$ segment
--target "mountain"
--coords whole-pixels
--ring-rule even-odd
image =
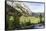
[[[7,1],[6,3],[10,6],[14,8],[16,10],[22,14],[27,16],[28,15],[32,15],[32,12],[30,10],[30,13],[28,12],[30,9],[22,2],[15,2]]]
[[[43,16],[44,16],[44,13],[37,13],[32,12],[32,16],[40,16],[40,14]]]

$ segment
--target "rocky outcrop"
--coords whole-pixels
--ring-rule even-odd
[[[28,15],[32,15],[32,12],[29,13],[28,11],[31,10],[23,3],[25,2],[13,2],[7,1],[6,3],[9,5],[22,14],[27,16]]]

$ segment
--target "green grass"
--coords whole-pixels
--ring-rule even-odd
[[[14,17],[14,16],[9,16],[8,25],[8,29],[13,29],[15,26],[15,24],[20,24],[17,22],[19,21],[21,26],[27,26],[33,24],[38,24],[40,21],[40,17],[28,16],[21,16],[18,21],[18,18],[17,18],[15,22]],[[44,17],[41,19],[44,20]],[[17,17],[15,17],[15,18],[16,18]]]
[[[40,22],[40,18],[39,17],[35,17],[27,16],[29,17],[21,16],[20,19],[20,25],[22,23],[26,24],[25,23],[30,21],[30,23],[35,23],[33,24],[38,23]]]

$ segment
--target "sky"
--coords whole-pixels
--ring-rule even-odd
[[[44,4],[42,3],[23,3],[30,9],[29,12],[31,11],[34,12],[44,12]]]
[[[24,4],[30,9],[29,12],[31,11],[36,13],[37,12],[44,12],[44,4],[40,3],[29,3],[25,2]],[[44,0],[20,0],[23,1],[28,1],[39,2],[44,2]]]

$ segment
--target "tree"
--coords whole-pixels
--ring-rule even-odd
[[[42,23],[42,16],[40,12],[40,23]]]

